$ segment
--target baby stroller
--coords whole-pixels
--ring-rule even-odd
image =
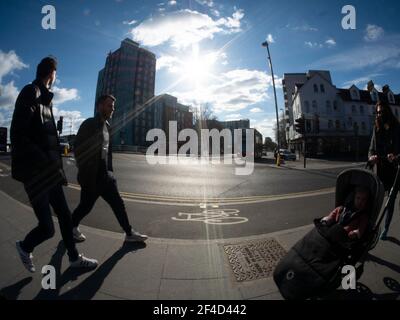
[[[368,214],[369,218],[369,224],[361,239],[350,241],[344,229],[340,224],[335,224],[329,227],[322,223],[320,218],[314,220],[315,227],[293,246],[287,254],[278,264],[274,271],[274,280],[284,298],[290,300],[297,300],[321,297],[335,290],[342,284],[342,268],[346,265],[351,265],[355,267],[357,280],[361,277],[368,252],[374,248],[379,238],[380,225],[390,202],[395,200],[400,181],[398,165],[397,175],[382,213],[380,213],[384,197],[384,188],[378,177],[371,171],[364,169],[350,169],[344,171],[337,177],[335,199],[335,207],[344,206],[354,197],[354,190],[356,186],[361,186],[369,189],[371,198]]]

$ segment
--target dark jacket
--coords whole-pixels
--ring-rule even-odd
[[[391,153],[395,155],[400,155],[400,124],[395,125],[387,129],[383,128],[379,133],[374,126],[373,134],[371,140],[369,151],[369,157],[373,155],[378,155],[377,172],[378,176],[384,185],[386,191],[390,189],[394,181],[397,169],[395,164],[391,163],[387,160],[387,155]]]
[[[60,183],[66,184],[65,175],[63,169],[59,146],[59,140],[52,109],[52,102],[53,94],[40,81],[36,80],[30,84],[25,86],[19,94],[16,102],[11,125],[10,135],[12,151],[12,177],[17,180],[28,184],[54,185]]]
[[[97,185],[102,182],[100,180],[113,171],[112,160],[111,132],[109,123],[106,121],[107,130],[108,130],[110,138],[108,152],[106,162],[102,160],[103,132],[104,123],[98,114],[95,117],[87,119],[83,122],[79,129],[75,140],[74,149],[75,157],[78,170],[78,181],[81,186],[93,191],[96,190]]]

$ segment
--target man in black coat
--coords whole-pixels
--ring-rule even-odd
[[[37,68],[36,80],[23,88],[17,98],[12,120],[10,133],[12,152],[12,177],[23,183],[33,209],[38,221],[38,226],[28,233],[23,241],[17,241],[16,246],[24,266],[31,272],[35,272],[32,253],[35,247],[54,235],[54,226],[50,208],[50,204],[58,218],[63,240],[68,253],[71,267],[85,267],[94,268],[99,263],[93,259],[89,259],[78,253],[73,237],[71,214],[66,201],[62,186],[67,184],[60,155],[59,140],[53,114],[52,105],[53,93],[49,91],[55,80],[57,64],[55,58],[47,57],[42,60]]]
[[[95,117],[85,120],[80,127],[77,134],[74,147],[75,157],[78,170],[78,181],[81,186],[81,196],[80,203],[73,213],[72,218],[74,227],[73,232],[75,240],[80,242],[85,240],[86,238],[79,229],[79,225],[81,221],[92,209],[97,199],[101,196],[111,207],[120,225],[126,234],[125,241],[132,242],[142,242],[146,240],[147,236],[133,230],[129,222],[124,203],[118,191],[116,180],[113,174],[111,139],[109,119],[111,118],[114,111],[115,97],[111,95],[102,95],[96,102],[97,112]]]

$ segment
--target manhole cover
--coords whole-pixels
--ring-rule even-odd
[[[285,249],[274,239],[265,239],[267,240],[247,242],[237,245],[228,245],[224,246],[224,250],[227,255],[229,262],[236,279],[238,282],[255,280],[258,279],[271,277],[276,266],[282,257],[283,258],[286,254]]]

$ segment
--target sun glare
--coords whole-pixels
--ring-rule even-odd
[[[213,70],[213,66],[216,60],[216,53],[201,54],[198,45],[194,45],[192,48],[191,56],[183,60],[183,71],[187,80],[194,84],[198,85],[205,84],[209,79],[212,75]]]

